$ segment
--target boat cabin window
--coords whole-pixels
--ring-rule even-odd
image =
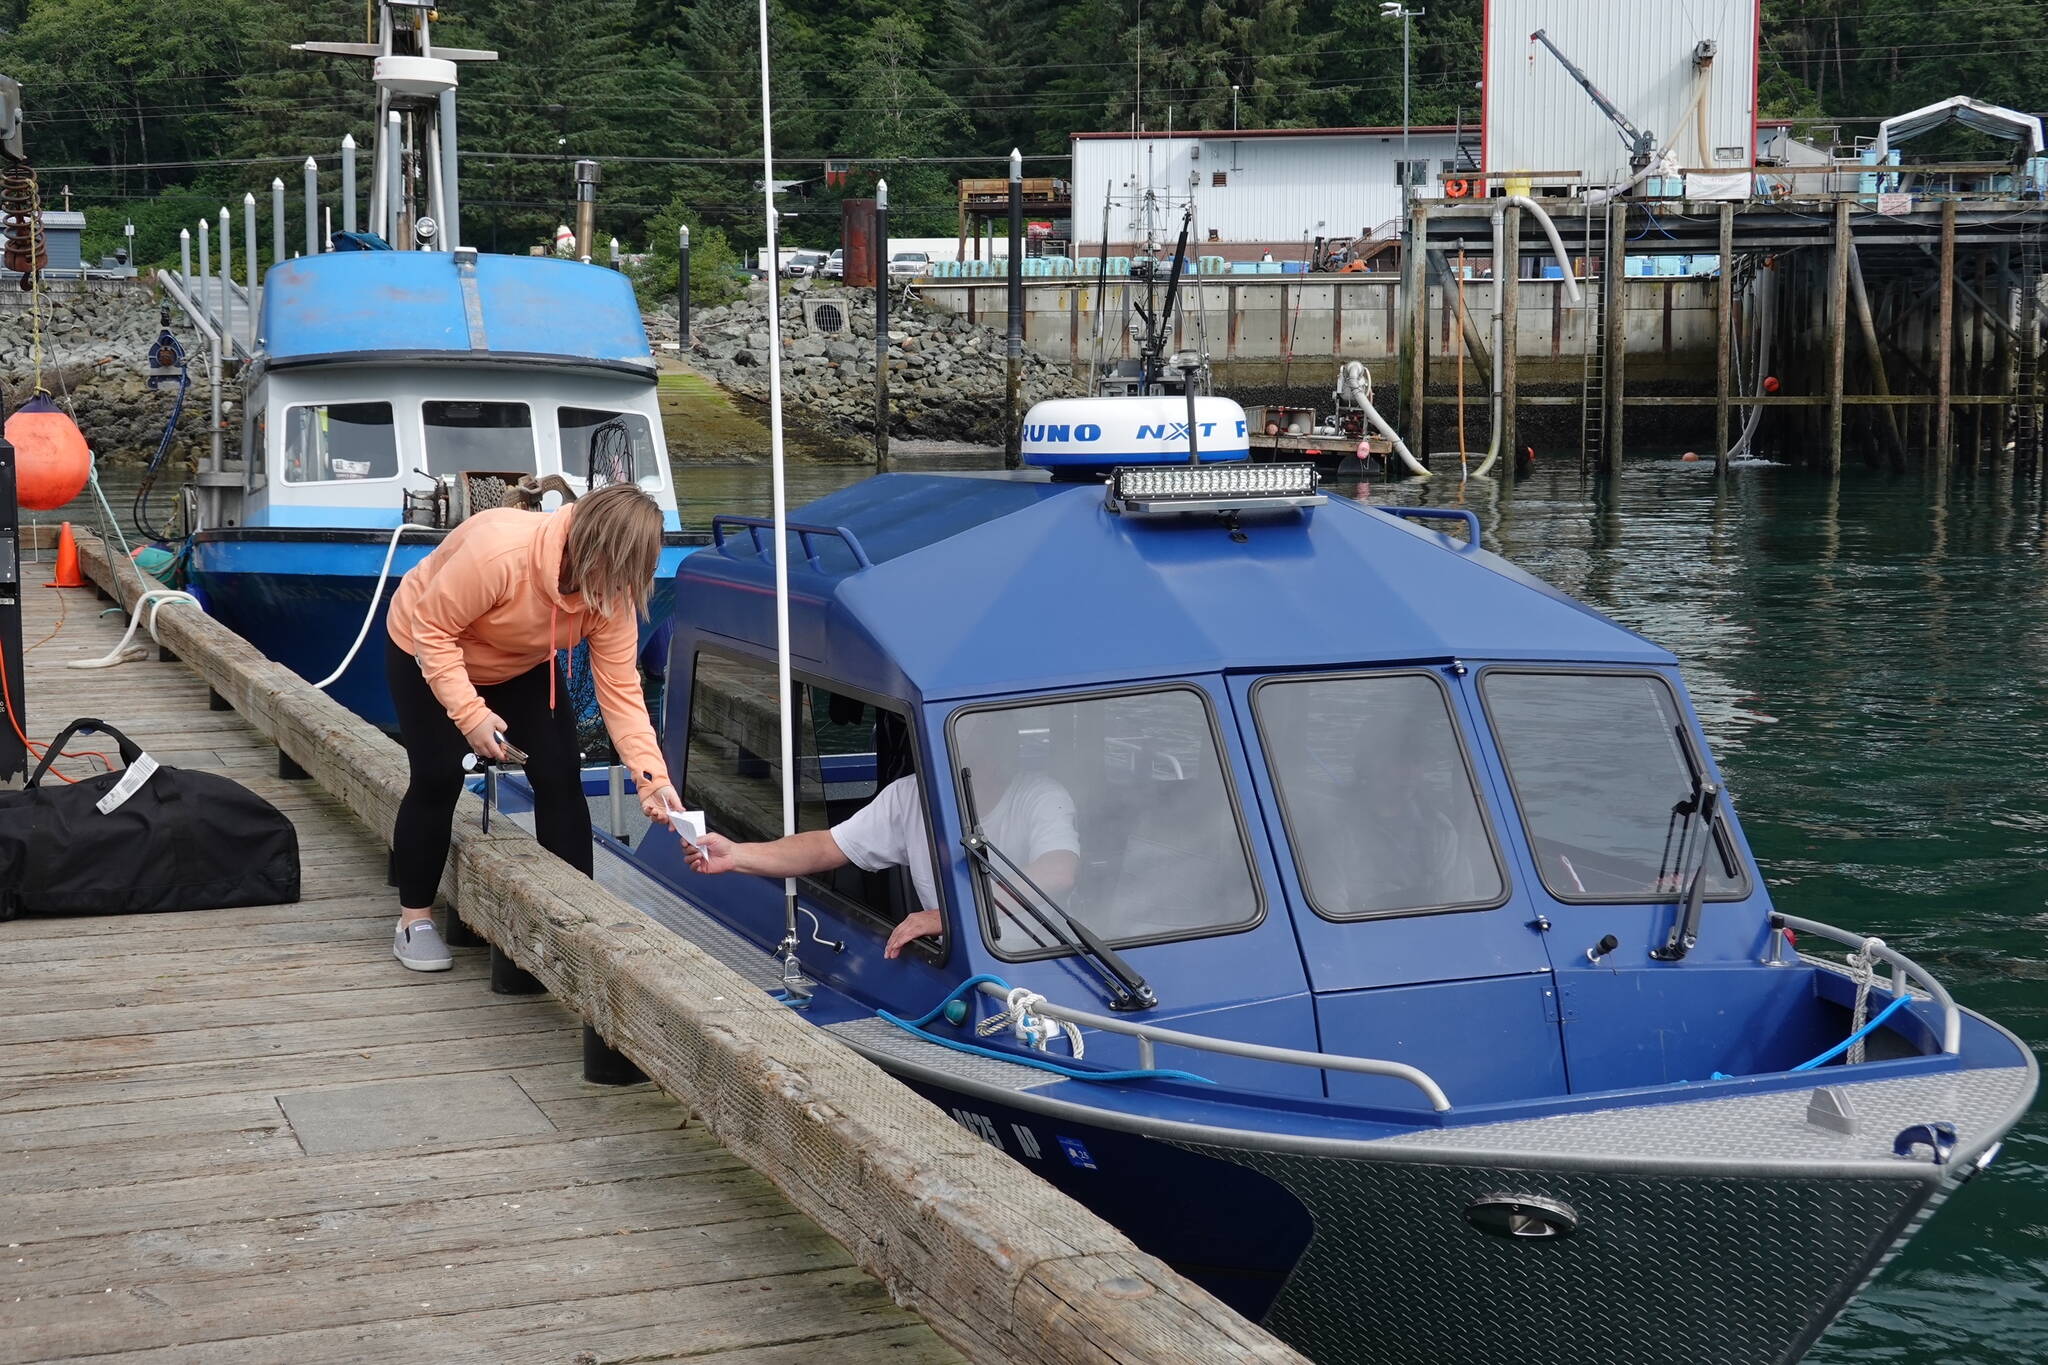
[[[466,471],[536,473],[537,466],[530,408],[525,403],[507,402],[428,400],[422,406],[425,435],[426,470],[432,475],[447,475]]]
[[[1717,814],[1712,831],[1702,830],[1695,813],[1705,771],[1692,746],[1687,722],[1669,685],[1650,674],[1486,671],[1480,687],[1543,881],[1552,894],[1563,901],[1663,901],[1682,896],[1705,861],[1706,895],[1727,898],[1746,894],[1746,882],[1727,823]]]
[[[657,473],[659,466],[649,423],[643,414],[563,406],[556,411],[563,474],[586,479],[591,489],[608,483],[635,482],[643,475]]]
[[[398,457],[392,405],[384,401],[338,404],[292,405],[286,412],[283,475],[288,484],[383,479],[398,475]]]
[[[963,824],[978,818],[982,834],[1055,902],[1114,946],[1136,945],[1246,928],[1259,919],[1263,905],[1232,787],[1223,769],[1213,717],[1204,693],[1188,687],[1171,688],[961,711],[951,724],[951,745]],[[999,954],[1015,958],[1059,950],[1058,935],[1038,920],[1013,870],[998,857],[1002,877],[978,867],[975,878],[985,935]]]
[[[1497,905],[1506,895],[1506,879],[1443,686],[1426,673],[1263,681],[1253,692],[1253,706],[1301,881],[1313,908],[1328,919],[1350,919]]]
[[[686,807],[704,810],[710,828],[741,842],[769,841],[782,836],[779,719],[775,704],[776,676],[773,664],[704,650],[696,657],[682,794]],[[900,713],[801,679],[796,683],[797,825],[800,832],[829,829],[849,819],[899,779],[915,779],[908,727]],[[805,892],[883,934],[910,912],[927,907],[906,866],[872,872],[851,865],[800,879]],[[925,857],[916,860],[925,886],[931,885],[930,834],[920,800],[912,802]]]

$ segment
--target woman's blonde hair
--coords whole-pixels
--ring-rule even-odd
[[[560,573],[564,586],[580,593],[587,607],[606,618],[626,609],[645,619],[662,546],[663,514],[656,500],[633,483],[609,484],[577,500],[568,511],[572,518]]]

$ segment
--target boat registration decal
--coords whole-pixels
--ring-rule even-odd
[[[1080,1169],[1093,1170],[1099,1169],[1085,1144],[1079,1139],[1062,1135],[1057,1139],[1070,1164]]]

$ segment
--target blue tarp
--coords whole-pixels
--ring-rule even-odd
[[[262,299],[262,333],[269,358],[287,361],[365,353],[431,353],[539,355],[653,367],[651,352],[631,284],[619,272],[559,258],[479,254],[474,277],[479,322],[473,337],[461,277],[450,254],[401,251],[340,251],[283,262],[267,272]]]

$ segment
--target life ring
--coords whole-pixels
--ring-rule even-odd
[[[1467,179],[1455,178],[1444,181],[1444,190],[1446,197],[1454,199],[1467,197],[1470,193],[1472,187]]]

